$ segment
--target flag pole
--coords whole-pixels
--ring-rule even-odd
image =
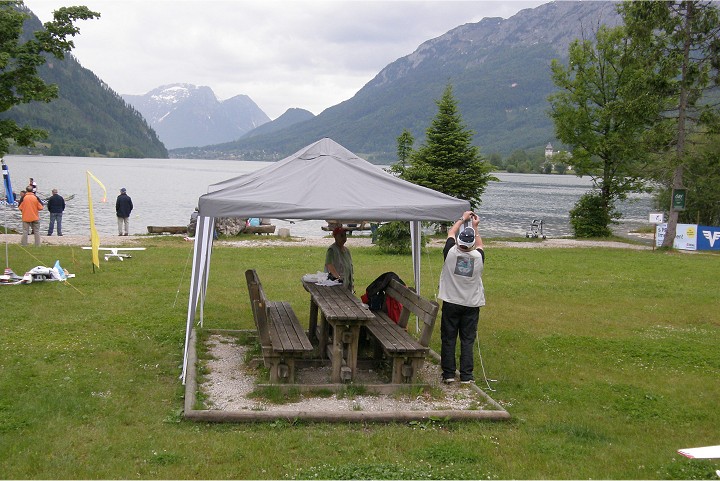
[[[10,268],[9,267],[8,239],[7,236],[8,232],[7,231],[7,201],[3,207],[4,217],[5,242],[6,266],[6,269]]]

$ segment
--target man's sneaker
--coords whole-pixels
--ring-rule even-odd
[[[473,378],[468,380],[461,380],[460,383],[463,384],[470,384],[474,382]]]
[[[450,384],[455,382],[455,378],[443,378],[443,383],[448,384]]]

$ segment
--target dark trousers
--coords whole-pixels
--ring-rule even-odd
[[[461,381],[473,380],[474,358],[473,348],[476,337],[479,317],[479,307],[467,307],[443,301],[441,320],[441,366],[443,379],[454,378],[456,370],[456,342],[459,335],[460,341],[460,377]]]
[[[48,236],[51,236],[53,233],[55,223],[57,226],[57,234],[62,236],[62,213],[50,213],[50,220],[48,232]]]

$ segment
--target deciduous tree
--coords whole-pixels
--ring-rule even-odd
[[[17,105],[34,101],[49,102],[58,97],[57,86],[46,84],[38,75],[37,68],[47,62],[47,53],[58,59],[63,59],[65,54],[75,48],[72,39],[80,30],[74,25],[75,21],[100,17],[99,13],[94,12],[83,6],[63,7],[54,12],[54,21],[44,23],[44,29],[35,32],[31,38],[23,38],[23,26],[25,19],[29,16],[22,1],[14,1],[0,0],[0,112],[4,112]],[[34,141],[43,138],[46,133],[42,130],[18,125],[14,120],[4,119],[0,121],[0,156],[8,152],[10,141],[23,146],[33,145]]]
[[[600,25],[593,41],[586,39],[577,40],[570,45],[568,66],[554,60],[552,67],[552,78],[559,91],[549,97],[552,109],[550,114],[555,124],[557,138],[572,148],[572,154],[565,161],[572,166],[576,175],[591,176],[600,198],[593,201],[594,208],[602,205],[605,229],[594,229],[595,233],[611,234],[608,224],[612,221],[616,201],[625,198],[628,193],[645,190],[643,161],[647,156],[642,148],[644,136],[658,115],[660,98],[650,89],[656,80],[652,73],[643,69],[642,54],[627,38],[623,27],[610,28]],[[586,208],[579,212],[589,212]]]
[[[620,7],[629,36],[635,44],[643,45],[646,67],[664,78],[664,88],[660,90],[670,108],[656,121],[657,145],[664,153],[662,166],[656,179],[672,189],[685,187],[685,172],[690,161],[690,138],[703,139],[705,135],[693,135],[697,133],[717,132],[720,128],[720,115],[717,104],[710,103],[706,95],[711,88],[717,88],[720,83],[720,12],[715,1],[660,1],[655,0],[642,2],[626,1]],[[678,219],[678,211],[671,208],[663,246],[672,247]]]

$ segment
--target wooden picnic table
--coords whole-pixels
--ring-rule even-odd
[[[374,318],[374,314],[349,290],[341,285],[335,286],[321,286],[311,282],[302,281],[304,289],[311,295],[309,326],[309,336],[311,340],[317,339],[320,357],[327,353],[332,365],[332,382],[337,383],[354,379],[357,368],[358,350],[361,327]],[[332,327],[332,346],[328,346],[329,340],[329,327]],[[320,322],[318,326],[318,313],[320,313]]]

